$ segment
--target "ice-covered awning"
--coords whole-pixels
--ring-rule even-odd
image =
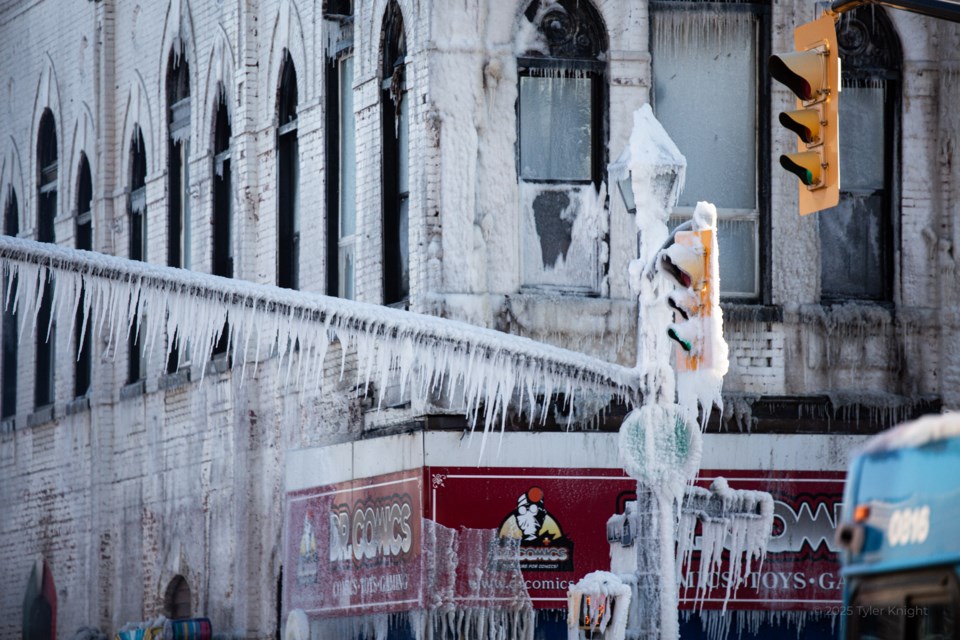
[[[523,411],[532,420],[546,420],[550,401],[562,394],[566,403],[588,398],[592,406],[615,400],[636,405],[638,384],[637,371],[529,339],[442,318],[375,305],[145,263],[23,239],[0,237],[0,256],[7,292],[5,304],[18,311],[21,341],[35,328],[41,298],[52,293],[51,323],[72,328],[78,317],[112,346],[120,345],[136,330],[147,352],[159,344],[170,354],[176,336],[181,344],[188,344],[196,362],[205,362],[227,327],[229,340],[228,351],[244,376],[248,364],[256,365],[265,357],[277,355],[278,381],[320,386],[324,359],[331,344],[357,350],[357,384],[397,382],[414,397],[425,400],[443,390],[455,394],[473,421],[483,414],[485,430],[505,421],[509,411]]]

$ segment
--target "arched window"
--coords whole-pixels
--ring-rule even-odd
[[[182,51],[171,51],[168,64],[167,83],[167,106],[169,137],[168,146],[168,266],[190,269],[191,264],[191,245],[189,197],[190,191],[189,161],[190,139],[190,79],[188,63]],[[171,337],[173,343],[167,362],[167,373],[174,373],[179,369],[183,345],[179,345],[179,335]]]
[[[168,66],[167,83],[167,109],[169,130],[168,155],[168,266],[190,268],[189,179],[188,163],[190,140],[190,81],[187,60],[183,54],[171,52]]]
[[[16,415],[18,366],[18,319],[12,304],[6,304],[6,292],[5,290],[3,313],[2,342],[2,403],[2,419]],[[16,191],[11,186],[9,190],[4,210],[4,226],[3,233],[8,236],[15,237],[19,234],[19,214]],[[16,287],[15,279],[9,285],[14,291]],[[4,290],[7,286],[7,277],[4,277]]]
[[[589,292],[599,291],[604,268],[601,257],[604,224],[594,218],[597,213],[595,190],[603,178],[607,140],[606,32],[599,14],[588,0],[560,0],[552,2],[532,0],[521,19],[530,23],[523,33],[533,33],[518,60],[519,83],[517,163],[520,195],[522,275],[522,285]]]
[[[75,223],[75,243],[77,249],[92,250],[92,204],[93,192],[90,168],[85,154],[81,153],[80,167],[78,174],[77,205]],[[92,345],[89,324],[84,325],[84,315],[83,311],[85,292],[81,290],[81,300],[76,313],[74,338],[77,354],[74,369],[74,397],[80,397],[86,395],[90,387],[92,371]]]
[[[855,299],[878,301],[890,301],[893,293],[893,248],[896,242],[899,174],[899,147],[902,55],[900,41],[882,7],[870,5],[841,15],[837,28],[841,62],[840,137],[841,189],[839,206],[819,213],[818,218],[821,247],[821,296],[824,301]]]
[[[225,94],[222,85],[219,90],[218,106],[214,123],[214,155],[212,271],[215,275],[231,278],[234,274],[232,236],[232,199],[231,144],[232,132]],[[225,324],[223,332],[213,351],[214,355],[226,353],[228,344],[228,328]]]
[[[127,208],[129,227],[129,259],[139,261],[146,261],[147,221],[145,185],[147,170],[145,149],[141,128],[136,126],[129,149],[129,187]],[[135,322],[130,328],[128,343],[127,383],[135,383],[144,377],[142,340]]]
[[[765,66],[769,50],[769,0],[728,1],[724,0],[652,0],[650,4],[653,89],[652,98],[656,116],[687,160],[686,182],[670,222],[674,225],[690,218],[698,200],[708,200],[717,206],[721,295],[726,298],[760,301],[764,296],[762,270],[768,225],[763,224],[768,212],[769,153],[769,102]]]
[[[299,285],[299,243],[300,237],[299,214],[299,158],[297,128],[297,113],[298,99],[297,76],[293,61],[288,51],[284,51],[278,98],[278,125],[277,134],[278,156],[277,178],[278,220],[277,281],[279,287],[297,289]]]
[[[47,108],[41,117],[37,147],[38,167],[38,186],[37,241],[55,243],[55,221],[57,209],[58,177],[58,146],[56,128],[52,112]],[[37,316],[36,333],[37,339],[36,346],[34,402],[36,409],[53,404],[54,400],[55,378],[54,355],[55,332],[52,320],[53,281],[47,283]]]
[[[57,599],[56,590],[51,571],[46,562],[38,560],[34,565],[28,580],[23,602],[23,637],[32,640],[52,640],[56,639]]]
[[[351,2],[343,0],[339,2],[329,2],[327,6],[325,28],[329,31],[327,57],[329,61],[326,71],[326,120],[327,142],[326,148],[327,256],[327,294],[350,299],[354,299],[356,228],[356,165],[355,122],[353,96],[353,16]]]
[[[189,585],[186,580],[182,575],[176,575],[167,586],[164,598],[164,615],[170,619],[179,619],[188,618],[192,616],[191,603],[191,591]]]
[[[405,68],[406,62],[406,44],[403,17],[396,0],[391,0],[386,8],[382,29],[381,100],[383,219],[383,304],[405,306],[409,295],[409,191],[408,148],[409,102],[406,98],[407,89]]]

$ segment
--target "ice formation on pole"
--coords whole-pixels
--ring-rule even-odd
[[[112,256],[3,236],[0,240],[0,262],[7,281],[6,305],[19,311],[21,341],[31,330],[46,335],[51,327],[35,327],[35,318],[45,289],[53,287],[51,322],[73,324],[81,301],[84,331],[91,330],[110,346],[122,345],[130,331],[138,331],[146,352],[159,347],[168,355],[178,342],[188,344],[197,361],[205,363],[225,326],[229,328],[228,352],[244,377],[247,367],[275,355],[279,383],[320,386],[323,375],[323,362],[331,343],[338,342],[345,356],[349,348],[357,351],[357,385],[365,390],[370,385],[398,381],[402,392],[424,401],[444,390],[460,403],[475,426],[482,414],[484,435],[499,422],[502,427],[512,411],[526,414],[530,422],[547,420],[551,400],[561,395],[570,406],[582,399],[595,406],[598,399],[635,404],[637,383],[635,371],[571,351],[476,326],[380,306],[128,260]]]
[[[697,522],[701,525],[699,544],[698,580],[694,599],[702,606],[704,598],[709,594],[714,577],[720,574],[723,550],[729,551],[726,590],[722,611],[726,611],[727,602],[750,571],[754,561],[762,565],[773,524],[773,498],[768,492],[731,489],[725,478],[717,477],[709,489],[688,487],[680,519],[676,562],[678,583],[682,567],[691,565]]]
[[[627,151],[610,168],[610,181],[620,186],[628,209],[634,203],[640,242],[639,258],[630,264],[631,285],[638,296],[637,372],[643,404],[628,414],[620,430],[620,456],[626,471],[638,481],[637,503],[625,519],[635,518],[634,530],[644,539],[633,542],[637,563],[624,562],[623,551],[610,552],[617,566],[633,569],[624,579],[635,588],[644,613],[629,623],[631,635],[671,640],[680,634],[677,615],[679,571],[690,558],[697,521],[702,527],[698,597],[705,598],[707,586],[721,571],[721,552],[728,549],[731,583],[726,595],[728,600],[753,560],[763,559],[772,524],[772,497],[768,494],[730,490],[720,478],[709,491],[690,486],[699,468],[702,444],[701,432],[715,404],[722,409],[721,384],[728,367],[727,347],[722,334],[722,313],[719,307],[718,252],[716,242],[716,209],[711,203],[699,202],[689,224],[693,231],[713,230],[697,237],[709,239],[710,296],[700,293],[697,314],[691,316],[703,363],[674,377],[672,344],[667,338],[667,328],[673,320],[666,298],[676,287],[660,269],[661,257],[674,240],[666,225],[685,179],[686,161],[646,104],[634,112],[634,125]],[[607,523],[615,528],[623,522]]]

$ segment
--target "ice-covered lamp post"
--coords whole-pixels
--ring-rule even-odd
[[[700,463],[701,439],[696,419],[697,407],[682,407],[675,402],[676,384],[670,361],[672,348],[666,332],[673,319],[657,269],[661,250],[671,237],[666,223],[682,188],[687,162],[646,104],[634,113],[634,124],[628,148],[610,168],[610,179],[618,184],[628,211],[635,210],[639,239],[639,257],[630,266],[631,283],[638,296],[637,366],[643,403],[626,417],[620,431],[620,454],[625,470],[637,480],[635,563],[627,563],[636,576],[627,636],[665,639],[678,637],[677,596],[675,544],[677,524],[686,486],[693,479]]]

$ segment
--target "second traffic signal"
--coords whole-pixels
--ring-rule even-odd
[[[783,167],[798,177],[801,183],[799,194],[801,216],[834,206],[839,202],[839,124],[838,113],[840,82],[840,67],[834,18],[825,13],[820,19],[799,26],[794,32],[796,51],[771,55],[768,68],[772,77],[786,86],[797,96],[797,110],[779,113],[779,122],[798,136],[797,153],[782,154],[779,161]]]
[[[679,286],[670,292],[667,297],[668,304],[675,310],[675,322],[669,325],[667,333],[678,345],[676,364],[677,372],[696,371],[704,366],[710,366],[709,357],[713,328],[711,318],[714,314],[714,306],[717,302],[714,288],[717,284],[712,253],[714,242],[715,227],[689,231],[676,231],[673,243],[661,253],[661,265]]]

